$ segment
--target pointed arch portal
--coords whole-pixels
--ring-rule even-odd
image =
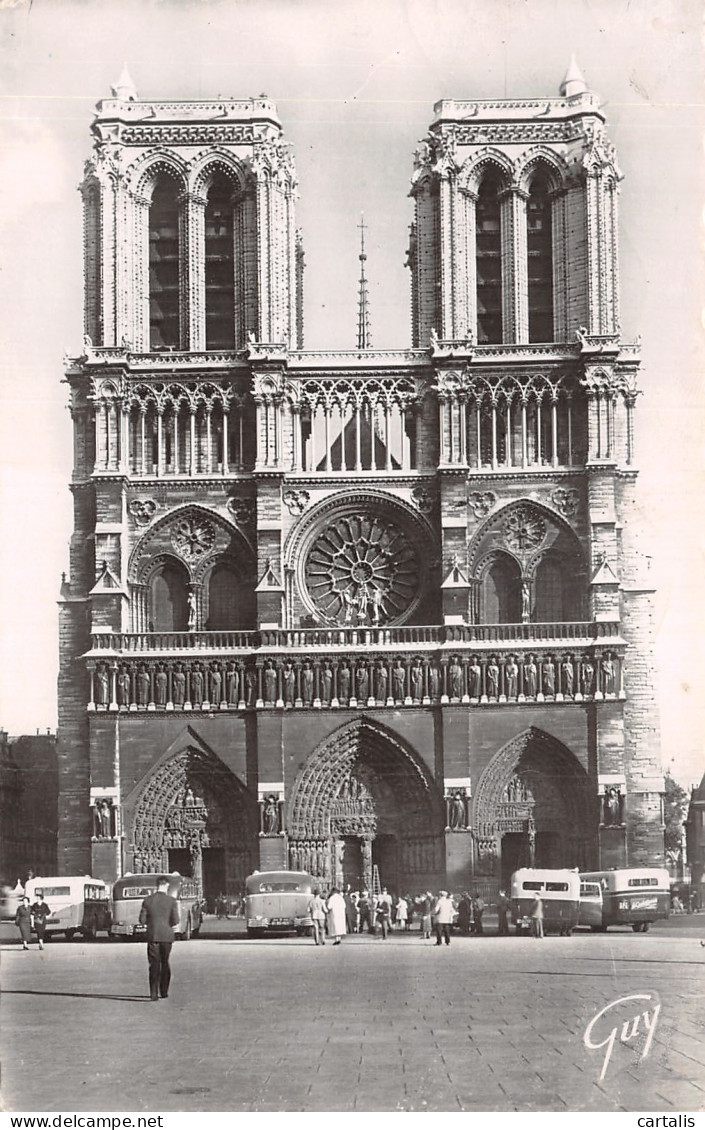
[[[209,903],[222,891],[240,891],[256,859],[257,806],[240,782],[215,755],[206,750],[189,747],[163,761],[148,778],[136,801],[132,825],[132,869],[135,873],[176,871],[196,879],[201,885],[204,896]]]
[[[435,890],[444,877],[444,813],[442,799],[426,767],[406,745],[384,728],[361,718],[347,726],[323,743],[309,758],[294,787],[290,803],[289,832],[290,867],[308,870],[324,883],[371,890],[375,866],[382,886],[396,892],[416,891],[430,885]]]
[[[594,808],[594,792],[586,773],[575,756],[559,741],[538,728],[531,727],[504,746],[487,765],[479,781],[474,802],[474,826],[477,848],[476,873],[495,879],[506,887],[513,871],[524,866],[589,868],[595,864],[596,822]]]

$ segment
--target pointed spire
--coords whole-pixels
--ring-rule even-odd
[[[559,89],[559,92],[562,97],[570,97],[581,94],[586,93],[588,88],[584,78],[576,62],[575,54],[572,54],[568,69]]]
[[[371,339],[369,315],[367,281],[365,270],[365,264],[367,257],[365,250],[365,231],[364,214],[361,214],[361,221],[358,226],[361,233],[361,239],[359,259],[361,265],[360,272],[357,346],[360,351],[371,347]]]
[[[136,88],[127,68],[127,64],[123,64],[121,73],[117,81],[111,88],[112,93],[114,98],[123,101],[136,101],[138,97]]]

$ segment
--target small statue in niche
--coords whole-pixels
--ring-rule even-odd
[[[155,676],[155,700],[157,705],[162,706],[166,705],[167,691],[167,674],[160,665]]]
[[[195,631],[197,627],[197,617],[198,615],[196,593],[191,589],[188,594],[188,615],[187,630],[191,632]]]
[[[405,696],[405,691],[406,673],[400,659],[398,660],[392,672],[393,694],[395,701],[402,702]]]
[[[623,821],[622,817],[623,811],[623,799],[620,788],[616,786],[611,786],[606,789],[604,797],[603,808],[603,813],[604,817],[603,822],[606,825],[620,825]]]
[[[505,667],[505,673],[506,693],[508,698],[517,698],[518,674],[519,669],[514,657],[510,657]]]
[[[247,698],[246,700],[247,706],[255,706],[257,690],[257,674],[252,670],[247,670],[245,677],[247,692]]]
[[[535,697],[537,689],[537,667],[531,654],[524,666],[524,679],[525,693],[527,697]]]
[[[185,701],[186,683],[186,675],[180,664],[173,673],[172,684],[173,701],[176,706],[183,706]]]
[[[304,665],[302,676],[302,694],[304,705],[311,705],[313,701],[314,679],[314,673],[308,660]]]
[[[543,682],[545,695],[552,697],[555,695],[555,666],[549,656],[543,664]]]
[[[562,664],[561,668],[563,684],[563,692],[565,696],[572,697],[574,692],[574,667],[569,657]]]
[[[423,695],[423,669],[418,661],[412,666],[411,671],[412,697],[415,702],[421,702]]]
[[[470,697],[477,699],[481,696],[482,674],[482,669],[476,657],[475,656],[469,668],[470,682]]]
[[[452,830],[463,830],[467,826],[465,798],[460,790],[455,790],[449,801],[449,825]]]
[[[276,700],[276,671],[273,663],[270,659],[267,664],[264,674],[264,702],[270,704],[274,704]]]
[[[194,704],[201,704],[204,700],[204,681],[203,672],[197,665],[193,670],[191,676],[191,699]]]
[[[594,668],[593,664],[589,661],[585,661],[582,666],[583,695],[591,695],[593,692]]]
[[[150,678],[149,674],[143,666],[138,673],[137,678],[138,705],[144,706],[148,705],[150,693]]]
[[[238,702],[239,680],[239,674],[237,668],[231,665],[227,674],[227,686],[228,704],[232,706],[236,706]]]
[[[530,585],[529,581],[523,580],[521,586],[521,602],[522,622],[527,624],[530,620],[531,608]]]
[[[279,833],[279,806],[277,797],[273,794],[269,794],[265,799],[263,810],[263,830],[265,835],[272,835]]]
[[[344,660],[339,672],[339,684],[340,700],[348,703],[350,695],[350,686],[351,672],[346,660]]]
[[[616,668],[610,652],[602,658],[600,665],[604,694],[615,694],[616,686]]]
[[[356,672],[357,692],[357,700],[365,703],[368,697],[369,683],[369,675],[367,665],[361,662],[357,668]]]
[[[439,668],[435,665],[431,665],[429,668],[429,687],[431,699],[435,701],[439,698],[440,690],[440,673]]]
[[[488,692],[488,697],[497,698],[499,694],[499,667],[494,656],[492,657],[487,668]]]
[[[382,661],[377,669],[376,678],[376,700],[382,703],[386,703],[388,684],[388,668]]]
[[[105,798],[95,803],[95,834],[97,838],[108,839],[112,837],[112,804]]]
[[[333,672],[329,662],[326,660],[322,673],[322,701],[327,704],[329,704],[331,700],[332,692]]]
[[[283,676],[284,698],[285,705],[290,706],[294,706],[295,696],[295,672],[291,662],[284,665]],[[266,701],[270,701],[268,698]]]
[[[462,692],[462,669],[455,656],[452,661],[449,667],[449,672],[450,694],[451,699],[460,699]]]
[[[212,668],[210,674],[210,700],[212,704],[219,705],[221,700],[221,695],[222,677],[219,668]]]
[[[101,664],[96,671],[96,699],[98,704],[107,706],[109,701],[109,676],[107,668]]]
[[[130,702],[130,675],[126,668],[122,668],[119,673],[117,680],[118,702],[119,706],[128,706]]]

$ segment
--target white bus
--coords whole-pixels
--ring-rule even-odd
[[[52,911],[46,922],[46,936],[62,933],[70,940],[77,934],[81,934],[85,940],[94,941],[99,930],[109,933],[111,924],[109,893],[105,882],[87,875],[62,877],[35,877],[27,881],[24,893],[30,898],[30,906],[41,899]]]
[[[602,921],[600,929],[605,930],[612,925],[631,925],[633,932],[647,932],[654,921],[668,918],[670,910],[670,879],[666,869],[639,867],[580,873],[581,882],[599,883],[602,891]]]

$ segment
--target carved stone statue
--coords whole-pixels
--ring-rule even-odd
[[[197,602],[195,593],[192,589],[188,594],[188,617],[187,630],[190,632],[195,631],[197,627]]]
[[[506,693],[508,698],[513,698],[517,697],[518,676],[518,666],[513,657],[510,658],[505,667],[505,679]]]
[[[440,690],[440,673],[439,668],[435,665],[431,665],[429,668],[429,689],[431,699],[435,701],[439,698]]]
[[[204,701],[204,680],[203,673],[199,667],[195,667],[191,674],[191,700],[193,703],[200,704]]]
[[[130,675],[126,668],[122,668],[119,673],[117,679],[118,704],[121,706],[128,706],[130,702]]]
[[[469,668],[470,684],[470,696],[473,698],[479,698],[481,694],[482,678],[482,670],[480,665],[475,657]]]
[[[366,702],[369,690],[369,675],[367,665],[361,662],[356,670],[357,700],[360,702]]]
[[[96,672],[96,700],[98,704],[107,706],[109,702],[109,674],[107,669],[104,665],[100,665]]]
[[[403,702],[405,695],[406,672],[400,660],[398,660],[393,669],[392,675],[393,691],[393,696],[396,702]]]
[[[172,674],[172,694],[174,705],[183,706],[185,699],[185,673],[179,664]]]
[[[100,804],[99,809],[99,823],[100,831],[99,833],[101,838],[110,838],[112,834],[112,807],[110,803],[107,799],[103,799]]]
[[[150,692],[150,677],[148,672],[143,668],[138,672],[137,679],[137,689],[138,705],[144,706],[148,705]]]
[[[555,666],[549,656],[543,664],[543,684],[545,696],[555,696]]]
[[[608,694],[615,694],[616,690],[616,670],[614,662],[610,654],[602,658],[600,665],[602,678],[603,689],[603,693]]]
[[[416,702],[420,702],[423,697],[423,667],[417,662],[412,666],[411,671],[412,698]]]
[[[210,674],[210,702],[216,706],[220,704],[221,700],[222,677],[219,668],[212,668]]]
[[[605,825],[618,825],[622,823],[623,800],[620,788],[613,786],[606,789],[603,804],[604,817],[603,821]]]
[[[227,678],[227,686],[228,704],[232,706],[236,706],[238,702],[239,682],[239,673],[236,667],[232,666],[228,669]]]
[[[263,831],[265,835],[272,835],[279,833],[279,806],[277,797],[273,794],[269,794],[265,799],[263,810]]]
[[[572,697],[574,692],[574,667],[570,659],[565,659],[561,666],[563,689],[564,695]]]
[[[376,700],[383,703],[386,702],[388,686],[388,668],[384,663],[380,663],[376,673]]]
[[[451,699],[460,699],[462,692],[462,669],[456,658],[454,657],[449,667],[449,675],[450,695]]]
[[[594,667],[592,663],[586,660],[582,665],[583,694],[588,695],[592,694],[593,690],[594,671]]]
[[[311,705],[313,701],[314,681],[314,674],[312,669],[310,663],[306,662],[303,669],[302,676],[302,697],[305,705]]]
[[[525,693],[527,697],[535,697],[537,690],[537,667],[531,654],[523,669]]]
[[[254,706],[256,701],[257,693],[257,674],[252,670],[248,670],[246,673],[245,678],[247,693],[246,706]]]
[[[162,706],[166,705],[167,693],[167,674],[161,666],[155,674],[155,701],[157,705]]]
[[[284,668],[283,673],[283,677],[284,699],[285,705],[293,706],[295,699],[295,672],[291,663],[287,663]],[[265,701],[274,701],[267,698],[266,696]],[[267,675],[265,672],[265,681],[267,681]]]
[[[489,697],[497,698],[499,694],[499,667],[494,657],[492,657],[487,668],[488,692]]]
[[[466,806],[465,799],[460,790],[455,790],[449,801],[449,825],[452,830],[460,830],[467,828]]]
[[[340,700],[345,702],[349,701],[350,693],[350,682],[351,676],[350,669],[346,661],[344,661],[339,671],[339,694]]]
[[[269,661],[264,672],[264,699],[265,703],[275,704],[276,699],[276,671],[272,662],[273,661]]]
[[[529,622],[531,613],[530,594],[530,585],[528,581],[524,579],[521,586],[521,602],[522,622],[525,623]]]
[[[333,672],[329,662],[326,662],[322,672],[322,701],[327,704],[330,703],[332,695],[332,690]]]

